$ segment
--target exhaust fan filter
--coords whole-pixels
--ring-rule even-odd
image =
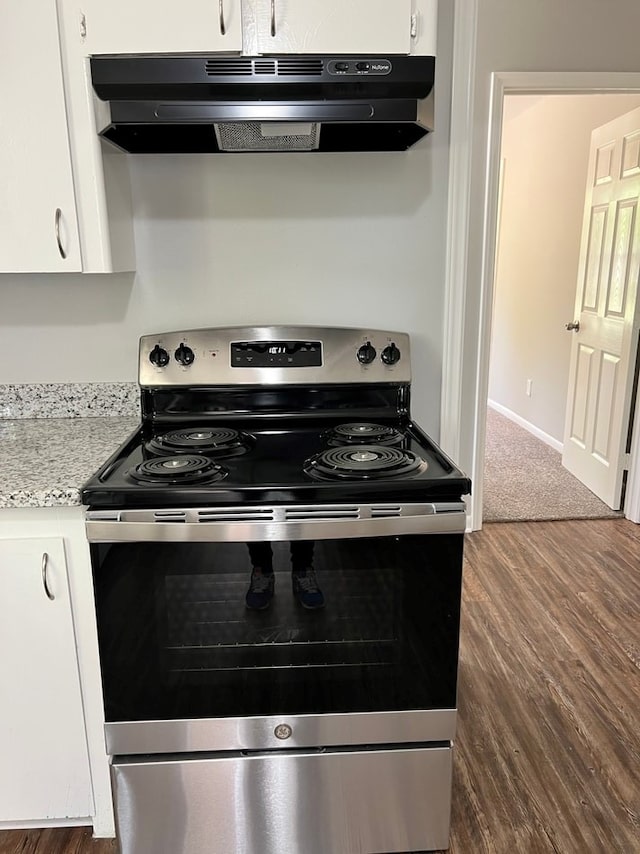
[[[216,138],[221,151],[234,152],[253,151],[257,152],[276,151],[310,151],[318,149],[320,136],[320,123],[279,122],[245,122],[241,123],[225,122],[214,124]]]

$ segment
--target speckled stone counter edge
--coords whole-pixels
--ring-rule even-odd
[[[65,418],[88,417],[123,416],[139,415],[139,386],[135,383],[54,383],[49,384],[20,384],[0,385],[0,418],[10,419],[31,418]]]

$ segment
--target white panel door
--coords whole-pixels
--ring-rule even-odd
[[[63,541],[57,538],[0,540],[0,821],[17,822],[92,816],[93,808],[86,739]]]
[[[311,0],[254,0],[257,17],[258,49],[260,53],[368,53],[409,54],[411,50],[411,23],[412,0]]]
[[[84,48],[87,55],[98,54],[204,52],[240,52],[242,48],[241,0],[182,0],[176,3],[153,0],[75,0],[64,0],[64,13],[80,22],[83,15]]]
[[[563,465],[613,509],[620,509],[623,472],[628,466],[627,445],[638,335],[638,320],[636,307],[640,258],[640,108],[597,129],[592,133],[574,322],[579,322],[579,329],[573,333],[568,399],[565,425]]]
[[[0,272],[75,272],[81,270],[81,262],[61,62],[56,5],[55,0],[22,0],[0,4]]]

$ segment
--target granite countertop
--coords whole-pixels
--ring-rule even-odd
[[[80,490],[83,484],[108,458],[140,423],[139,416],[112,416],[105,417],[43,418],[20,418],[0,420],[0,508],[17,507],[47,507],[80,504]]]

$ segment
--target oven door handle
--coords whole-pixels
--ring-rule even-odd
[[[335,505],[307,505],[207,508],[107,510],[87,510],[86,529],[89,542],[246,542],[339,539],[410,535],[464,533],[466,526],[466,509],[463,501],[415,504]]]

